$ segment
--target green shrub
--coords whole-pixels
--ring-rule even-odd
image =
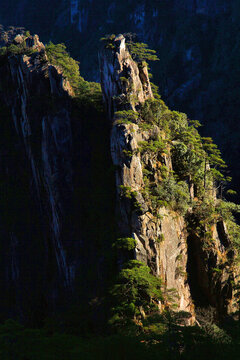
[[[151,82],[150,83],[151,87],[154,98],[155,99],[160,100],[161,98],[161,96],[159,94],[159,87],[155,84]]]
[[[125,156],[131,158],[134,154],[132,151],[128,150],[123,149],[125,150],[122,151]]]
[[[198,221],[203,223],[204,224],[208,223],[214,220],[216,217],[215,218],[216,212],[215,205],[213,199],[209,198],[207,198],[203,201],[200,201],[194,204],[192,211],[194,215],[198,220]]]
[[[125,250],[129,251],[134,250],[137,244],[137,242],[134,238],[130,238],[126,237],[127,238],[121,238],[117,239],[117,240],[113,245],[113,247],[119,250]]]
[[[172,148],[172,155],[173,169],[180,179],[185,180],[191,178],[192,182],[199,186],[202,181],[203,184],[204,172],[204,159],[198,153],[195,149],[189,146],[182,142],[175,142]]]
[[[112,35],[106,35],[99,40],[103,42],[104,42],[105,46],[105,48],[113,50],[115,49],[114,39],[115,41],[116,35],[114,34],[110,34]]]
[[[121,123],[125,124],[132,123],[136,123],[138,119],[139,115],[138,112],[136,112],[132,110],[122,110],[124,111],[119,111],[115,112],[114,116],[116,123],[121,124]]]
[[[166,145],[166,141],[162,140],[164,139],[159,138],[158,140],[142,141],[138,143],[139,147],[139,151],[142,153],[148,152],[149,153],[165,153],[167,152]]]
[[[134,41],[130,41],[128,42],[127,43],[127,47],[133,59],[139,63],[143,63],[147,61],[157,61],[159,60],[156,54],[156,51],[154,50],[149,49],[147,44],[143,43],[133,42]],[[145,66],[148,64],[143,64],[141,65]]]
[[[80,75],[79,80],[79,81],[76,88],[74,88],[75,92],[75,102],[81,110],[79,109],[80,113],[84,107],[85,111],[89,113],[93,111],[97,111],[99,113],[103,114],[104,109],[103,104],[102,94],[101,87],[99,83],[85,81]]]
[[[26,45],[25,41],[17,45],[13,44],[8,45],[10,46],[1,47],[0,50],[0,57],[5,58],[3,57],[9,56],[22,55],[24,54],[30,56],[34,53],[37,52],[37,49],[26,47]]]
[[[163,101],[161,100],[153,99],[149,99],[145,101],[140,110],[140,114],[143,121],[151,124],[155,124],[165,129],[167,125],[167,121],[166,123],[165,120],[164,114],[169,111],[167,107]]]
[[[3,56],[7,55],[7,47],[5,46],[6,47],[1,47],[0,50],[0,56]]]
[[[164,234],[160,234],[156,241],[159,243],[162,243],[165,239]]]
[[[120,81],[124,83],[128,83],[128,79],[125,77],[120,77]]]
[[[70,57],[69,53],[66,50],[66,46],[63,44],[53,44],[52,42],[48,42],[50,43],[46,45],[46,51],[49,61],[54,65],[59,66],[61,70],[62,70],[64,75],[69,81],[73,88],[78,88],[79,84],[79,83],[84,80],[80,77],[79,68],[79,62]]]
[[[111,320],[111,324],[116,325],[123,325],[135,316],[140,315],[140,308],[143,308],[146,313],[151,312],[151,305],[155,301],[163,300],[163,294],[161,288],[162,287],[160,279],[150,274],[150,270],[149,267],[140,262],[135,260],[130,260],[120,272],[118,277],[116,283],[111,290],[111,295],[115,304],[112,309],[113,315]]]
[[[132,205],[134,210],[141,211],[142,211],[142,209],[141,205],[137,200],[137,192],[132,190],[131,187],[122,185],[119,186],[119,187],[121,191],[121,196],[125,197],[127,199],[131,200]]]
[[[179,212],[184,215],[187,211],[190,205],[190,198],[188,186],[185,182],[181,181],[180,182],[176,182],[174,178],[170,176],[168,178],[164,179],[163,180],[160,185],[158,185],[156,189],[157,199],[158,204],[162,205],[162,204],[166,205],[172,209]]]
[[[176,111],[172,111],[170,116],[168,125],[171,132],[171,137],[173,138],[180,133],[187,129],[188,127],[187,115],[185,113],[181,113]]]
[[[229,195],[237,195],[237,192],[231,189],[228,189],[226,193]]]
[[[122,185],[119,186],[119,187],[121,190],[121,195],[125,197],[125,198],[132,199],[133,194],[131,193],[133,193],[131,187]]]
[[[232,202],[221,200],[219,199],[216,205],[216,211],[223,219],[224,220],[232,219],[232,214],[235,213],[240,213],[240,205],[236,204]]]

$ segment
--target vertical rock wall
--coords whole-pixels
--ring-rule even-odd
[[[162,165],[150,156],[144,159],[138,150],[140,142],[155,138],[161,131],[156,125],[152,130],[142,131],[137,124],[121,124],[113,123],[111,138],[111,151],[113,162],[116,167],[117,211],[120,233],[124,236],[131,236],[137,240],[137,245],[135,251],[135,258],[147,264],[155,275],[162,278],[167,289],[174,289],[177,294],[174,299],[179,309],[193,314],[193,304],[187,279],[186,269],[187,265],[187,245],[186,226],[182,217],[163,208],[158,214],[153,214],[148,204],[141,195],[144,188],[143,173],[143,164],[148,163],[155,174],[156,182],[160,176],[158,166]],[[125,39],[120,35],[116,40],[116,49],[104,49],[100,56],[100,66],[103,94],[109,117],[114,122],[114,111],[126,109],[137,110],[139,104],[153,97],[146,68],[146,87],[143,86],[137,64],[132,59],[125,45]],[[128,73],[128,80],[132,85],[131,89],[123,88],[122,77]],[[163,160],[163,164],[171,171],[172,166],[170,157],[166,155]],[[128,99],[125,104],[115,102],[119,97]],[[127,189],[133,193],[134,199],[123,192]],[[129,97],[129,93],[137,98],[137,105]]]
[[[0,203],[2,215],[0,219],[1,225],[1,237],[0,241],[3,251],[1,251],[1,280],[0,285],[3,296],[0,305],[0,312],[7,313],[11,316],[18,314],[24,319],[42,318],[43,313],[53,309],[58,302],[64,302],[65,295],[70,294],[75,275],[75,258],[73,245],[69,240],[71,232],[71,226],[67,219],[71,206],[73,193],[72,178],[72,139],[70,113],[70,100],[71,88],[59,70],[48,63],[44,47],[39,41],[38,36],[25,39],[27,46],[35,51],[32,55],[10,55],[4,59],[0,66],[1,120],[2,135],[1,142],[1,186]],[[15,41],[23,41],[24,37],[19,34]]]
[[[167,289],[174,289],[177,295],[171,300],[178,305],[178,309],[189,313],[193,316],[190,321],[194,321],[194,304],[201,307],[213,306],[220,315],[232,311],[231,305],[233,296],[232,282],[233,276],[233,253],[226,263],[223,271],[213,270],[220,266],[225,253],[231,250],[231,242],[223,223],[214,225],[212,232],[213,242],[209,249],[204,248],[202,239],[188,232],[186,220],[181,214],[162,207],[156,213],[149,202],[142,196],[146,189],[143,172],[144,167],[153,174],[155,185],[161,184],[161,167],[165,166],[169,174],[172,169],[171,154],[166,154],[159,157],[150,153],[143,155],[140,150],[141,142],[155,140],[159,137],[165,138],[159,127],[155,125],[148,130],[143,130],[137,120],[132,123],[115,121],[114,111],[129,109],[135,111],[148,99],[153,98],[150,88],[141,87],[141,77],[134,62],[126,49],[123,36],[116,37],[116,47],[109,49],[104,48],[100,56],[100,64],[103,94],[109,117],[113,121],[111,136],[111,151],[113,162],[116,168],[117,214],[120,233],[127,237],[131,236],[137,240],[137,245],[135,249],[135,258],[147,264],[156,276],[161,277]],[[128,82],[133,84],[130,89],[122,86],[122,75],[127,66],[129,70]],[[131,98],[132,93],[138,101],[132,104]],[[116,102],[120,98],[127,99],[126,103]],[[221,239],[225,239],[225,245],[223,246]],[[201,297],[206,299],[201,303]]]

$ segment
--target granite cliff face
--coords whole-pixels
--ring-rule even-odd
[[[147,65],[139,66],[136,62],[132,61],[130,54],[126,49],[125,38],[121,35],[120,35],[114,39],[114,45],[117,50],[113,52],[105,51],[104,55],[100,54],[100,63],[101,81],[105,103],[107,104],[107,110],[110,120],[114,115],[118,108],[136,110],[139,104],[143,103],[147,99],[153,97],[148,74]]]
[[[132,59],[126,47],[124,36],[118,36],[112,48],[105,46],[100,55],[100,64],[103,94],[109,118],[112,122],[111,143],[111,151],[113,162],[116,168],[117,208],[117,217],[121,236],[132,237],[138,242],[135,249],[135,259],[142,261],[150,267],[153,274],[163,279],[164,283],[168,289],[174,288],[179,296],[175,300],[178,306],[178,310],[186,311],[192,315],[191,321],[194,321],[194,304],[205,307],[210,306],[216,308],[218,315],[227,313],[232,311],[232,302],[233,296],[232,281],[234,277],[233,264],[234,254],[231,250],[232,246],[226,227],[222,221],[213,224],[211,230],[213,242],[207,249],[202,237],[197,235],[197,231],[189,229],[188,223],[181,213],[162,206],[155,208],[149,198],[146,179],[146,173],[151,174],[151,182],[157,186],[163,182],[163,167],[169,177],[173,169],[171,150],[156,154],[152,151],[142,152],[141,148],[142,144],[151,144],[155,141],[165,139],[165,135],[161,127],[154,125],[147,129],[141,125],[141,107],[147,99],[152,100],[153,96],[149,87],[137,91],[141,82],[141,77],[138,71],[127,71],[128,84],[133,83],[129,97],[129,90],[125,87],[126,65],[131,69],[137,69],[137,65]],[[131,122],[123,118],[125,110],[130,110]],[[194,190],[189,182],[189,196],[195,198]],[[223,264],[222,270],[215,273],[214,270]],[[123,102],[117,100],[124,98],[129,100]],[[188,212],[191,219],[191,207]],[[135,110],[135,118],[131,112]],[[215,196],[211,195],[213,200],[216,201]],[[123,116],[119,121],[119,115]]]
[[[73,246],[69,247],[69,239],[71,232],[71,228],[65,219],[71,205],[73,191],[72,166],[72,137],[70,115],[70,96],[72,92],[71,87],[60,71],[49,63],[45,51],[44,45],[39,41],[38,36],[28,37],[21,35],[16,35],[14,42],[17,46],[24,42],[26,47],[23,55],[10,54],[2,58],[0,69],[1,95],[1,113],[3,117],[1,124],[1,128],[4,135],[1,142],[1,232],[1,293],[5,295],[3,301],[6,307],[1,307],[1,312],[11,315],[20,314],[21,318],[34,316],[31,312],[37,312],[38,307],[54,307],[54,303],[58,302],[60,293],[68,293],[71,289],[75,274],[75,259],[71,256],[74,252]]]

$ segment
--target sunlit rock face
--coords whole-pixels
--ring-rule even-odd
[[[116,167],[117,203],[117,209],[119,227],[123,236],[133,236],[137,242],[135,253],[136,259],[148,264],[155,275],[161,277],[168,288],[175,288],[179,295],[177,302],[180,310],[184,310],[194,315],[193,304],[191,298],[190,290],[185,278],[177,273],[179,266],[186,270],[187,260],[186,232],[183,218],[164,209],[162,214],[157,219],[152,213],[147,202],[143,198],[141,191],[144,187],[142,162],[150,163],[157,182],[159,177],[157,161],[150,157],[143,159],[137,150],[141,141],[148,140],[160,133],[160,129],[156,125],[153,130],[142,131],[137,124],[113,124],[111,136],[111,151],[113,163]],[[136,100],[133,105],[130,100],[123,106],[115,103],[116,96],[128,99],[129,89],[122,86],[122,76],[128,74],[127,79],[130,79],[131,87],[138,95],[138,104],[143,104],[145,100],[153,98],[148,76],[146,71],[146,80],[147,87],[143,86],[139,74],[138,65],[132,59],[125,46],[125,39],[122,35],[116,38],[117,45],[115,49],[103,49],[100,55],[100,66],[103,94],[110,119],[114,120],[114,110],[128,109],[136,111]],[[139,205],[140,209],[134,209],[131,199],[125,198],[122,192],[123,187],[134,191],[135,199]],[[172,166],[170,157],[166,156],[163,161],[170,171]],[[176,260],[182,253],[180,263]],[[127,151],[131,153],[130,157],[126,155]],[[163,243],[159,240],[164,238]]]
[[[178,212],[170,210],[163,206],[155,213],[150,202],[143,194],[148,191],[144,182],[144,168],[152,173],[152,180],[156,185],[162,182],[161,167],[165,166],[168,172],[172,171],[172,160],[170,152],[158,158],[154,153],[142,154],[139,150],[142,142],[156,139],[165,136],[161,129],[155,125],[144,131],[139,124],[139,121],[127,123],[115,121],[114,111],[125,110],[135,110],[139,109],[131,103],[131,99],[123,105],[116,103],[116,96],[129,100],[129,89],[122,86],[122,72],[126,64],[130,64],[131,70],[138,67],[130,57],[125,47],[124,37],[119,35],[116,39],[119,45],[110,49],[104,47],[100,55],[100,66],[103,94],[109,117],[113,121],[111,136],[111,154],[115,168],[117,199],[117,219],[120,232],[123,237],[133,237],[137,242],[134,258],[148,265],[154,275],[161,278],[167,289],[174,289],[175,295],[174,301],[179,311],[184,311],[190,313],[189,324],[193,323],[195,319],[195,305],[202,307],[211,306],[215,308],[219,316],[232,312],[233,295],[232,282],[234,275],[232,266],[234,255],[231,251],[231,243],[224,223],[217,223],[212,230],[213,243],[211,250],[205,249],[203,239],[188,231],[186,219]],[[137,100],[140,107],[146,100],[154,98],[151,91],[147,88],[146,92],[137,91],[142,96]],[[131,81],[134,82],[130,89],[136,89],[141,83],[137,72],[132,71]],[[226,256],[229,260],[221,274],[214,272],[214,268],[218,267]]]
[[[119,35],[114,40],[114,50],[106,47],[104,49],[100,54],[99,58],[100,60],[100,68],[102,89],[105,103],[107,106],[107,110],[109,118],[112,119],[115,111],[126,108],[129,109],[136,110],[137,106],[153,96],[148,75],[147,65],[140,67],[132,59],[130,54],[126,48],[126,42],[123,35]]]

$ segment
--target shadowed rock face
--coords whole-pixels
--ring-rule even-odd
[[[212,236],[214,240],[211,250],[205,249],[203,239],[188,233],[186,220],[177,212],[171,211],[163,207],[155,214],[148,200],[143,198],[144,182],[143,168],[145,165],[152,174],[156,184],[160,184],[162,179],[161,174],[161,166],[165,166],[169,173],[172,169],[172,161],[170,153],[159,158],[154,154],[142,154],[138,150],[142,141],[154,139],[159,135],[164,138],[162,131],[155,125],[149,130],[142,130],[137,123],[119,124],[114,121],[114,110],[125,109],[137,110],[130,101],[122,107],[115,104],[116,95],[129,100],[129,89],[123,88],[120,78],[126,63],[130,63],[131,69],[136,69],[137,65],[131,59],[124,46],[124,38],[121,37],[120,45],[113,49],[104,49],[100,55],[100,67],[104,99],[108,109],[108,114],[113,122],[111,137],[111,151],[113,162],[116,168],[117,206],[117,218],[121,236],[136,238],[137,242],[135,253],[135,258],[147,264],[151,269],[152,273],[161,278],[168,289],[175,289],[178,295],[175,300],[179,310],[189,312],[192,316],[190,322],[194,321],[194,303],[200,306],[212,306],[216,308],[219,316],[231,312],[233,294],[231,282],[233,275],[231,247],[231,243],[224,222],[214,225]],[[141,84],[137,75],[133,70],[130,80],[133,84],[131,88],[135,89]],[[143,90],[139,104],[152,97],[151,90]],[[222,272],[214,272],[214,268],[218,268],[227,255],[228,259]],[[130,191],[132,195],[126,195],[126,191]],[[205,298],[205,302],[201,302],[201,296]]]
[[[71,291],[74,282],[76,266],[73,255],[75,250],[68,245],[71,229],[66,221],[66,217],[71,208],[71,203],[73,194],[72,175],[72,136],[70,114],[70,99],[69,94],[70,86],[58,69],[48,63],[43,44],[39,42],[38,36],[28,38],[18,35],[13,42],[18,43],[24,38],[28,47],[37,51],[30,55],[8,55],[0,65],[1,101],[1,131],[4,135],[1,140],[1,160],[0,164],[1,172],[1,246],[5,249],[1,253],[1,293],[6,295],[1,297],[0,312],[13,316],[17,314],[24,318],[33,319],[37,313],[41,319],[42,312],[52,309],[59,300],[59,295],[64,296]]]
[[[187,268],[189,275],[189,281],[192,297],[196,306],[201,307],[206,307],[211,306],[217,310],[217,314],[223,316],[227,314],[233,313],[236,309],[234,302],[234,290],[232,284],[233,281],[238,272],[233,271],[233,265],[234,253],[231,247],[231,242],[224,223],[220,221],[215,225],[213,227],[213,232],[214,246],[207,249],[202,243],[201,239],[197,235],[190,232],[187,240],[188,246],[188,259]]]
[[[109,122],[101,111],[84,104],[79,105],[70,84],[63,75],[60,69],[50,64],[44,46],[36,35],[28,37],[18,29],[12,29],[5,37],[4,45],[14,43],[23,52],[17,55],[8,53],[0,58],[0,131],[2,135],[0,143],[0,291],[2,295],[0,301],[0,319],[17,318],[32,325],[40,324],[46,316],[64,311],[76,305],[82,308],[94,308],[93,313],[87,311],[83,315],[84,319],[93,316],[96,327],[98,322],[103,320],[104,316],[99,298],[103,295],[104,287],[112,273],[107,267],[112,267],[111,252],[114,233],[114,186],[109,149]]]

